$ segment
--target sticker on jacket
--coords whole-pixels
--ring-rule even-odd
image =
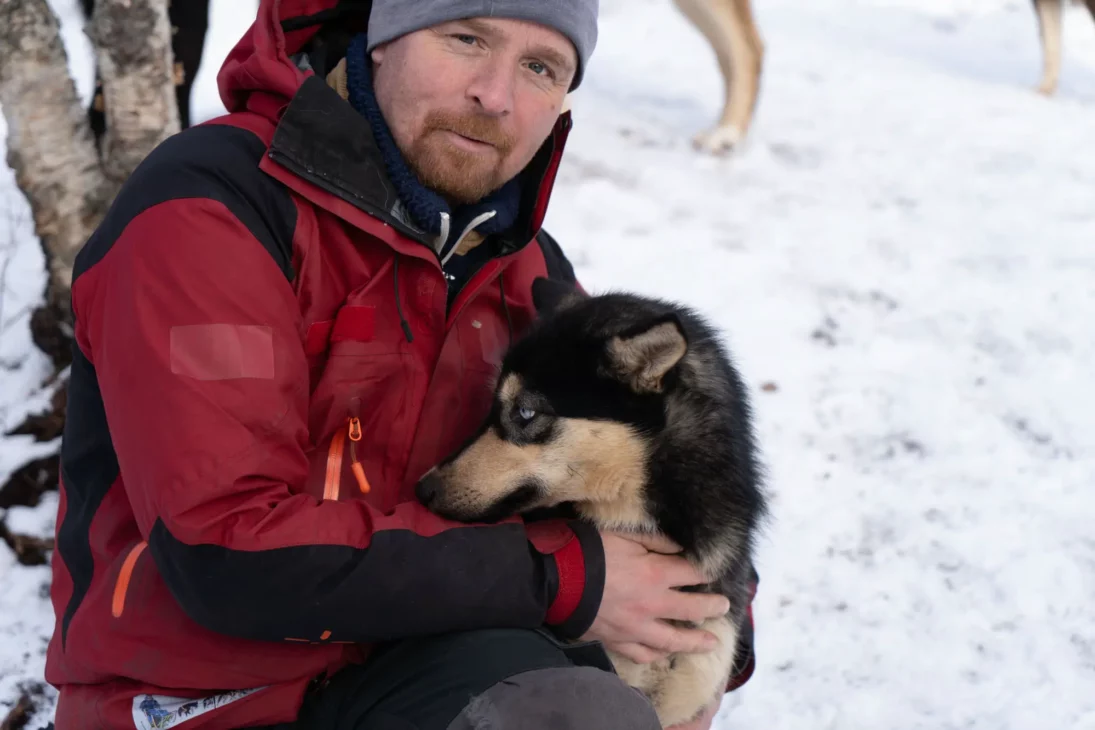
[[[132,709],[134,724],[138,730],[165,730],[243,698],[263,688],[235,690],[204,698],[182,698],[158,695],[141,694],[134,697]]]

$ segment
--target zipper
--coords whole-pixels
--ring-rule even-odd
[[[350,410],[345,426],[335,431],[329,446],[323,496],[324,500],[338,500],[341,486],[341,472],[347,449],[350,457],[350,467],[360,492],[365,495],[371,492],[371,487],[358,456],[357,446],[362,437],[362,429],[359,415],[361,399],[355,396],[350,403]],[[348,438],[349,448],[345,447]]]
[[[473,219],[465,228],[455,241],[441,261],[443,267],[459,248],[464,239],[476,228],[483,223],[495,216],[497,212],[492,210],[481,214]]]
[[[439,264],[443,267],[444,262],[441,258],[440,253],[444,246],[449,236],[450,232],[451,222],[449,213],[445,212],[440,212],[440,233],[434,240],[433,249]]]
[[[504,267],[507,259],[519,253],[534,242],[535,236],[530,239],[522,242],[514,249],[486,261],[476,272],[465,278],[464,284],[453,294],[451,304],[447,307],[446,330],[450,329],[456,320],[470,296],[469,292],[475,293],[487,277],[482,274],[494,263]],[[548,176],[557,174],[560,142],[566,138],[573,123],[569,116],[564,123],[560,141],[553,132],[551,139],[551,147],[548,164],[537,180],[535,189],[541,191]],[[442,273],[447,283],[451,288],[452,280],[442,268]]]
[[[362,494],[368,494],[371,490],[371,486],[365,474],[364,468],[358,458],[357,445],[362,439],[362,430],[359,416],[361,403],[360,397],[355,397],[351,400],[350,413],[347,428],[347,434],[350,441],[349,453],[351,470]]]
[[[141,541],[132,547],[123,562],[117,578],[112,598],[111,614],[115,618],[120,618],[124,610],[125,599],[137,560],[147,547],[147,541]]]

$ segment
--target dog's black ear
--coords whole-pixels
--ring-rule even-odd
[[[542,315],[551,313],[575,303],[586,296],[580,290],[573,286],[556,280],[541,277],[534,280],[531,286],[533,302],[538,314]]]
[[[671,313],[654,319],[631,331],[611,338],[607,344],[606,352],[612,373],[637,393],[657,393],[662,391],[664,377],[686,354],[688,343],[682,324],[676,314]]]

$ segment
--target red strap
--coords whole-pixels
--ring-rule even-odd
[[[559,577],[559,587],[555,598],[548,610],[545,621],[548,625],[558,625],[566,621],[578,607],[585,588],[585,572],[584,557],[579,539],[572,539],[562,548],[554,554]]]
[[[305,345],[305,351],[308,356],[322,354],[327,349],[329,340],[334,324],[334,320],[327,320],[312,324],[309,328],[306,334]]]

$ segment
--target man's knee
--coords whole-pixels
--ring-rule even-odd
[[[626,685],[617,675],[592,667],[553,667],[520,673],[499,682],[471,700],[449,726],[447,730],[508,730],[512,728],[526,728],[530,730],[582,730],[586,728],[599,728],[605,730],[660,730],[661,726],[651,705],[638,691]]]

